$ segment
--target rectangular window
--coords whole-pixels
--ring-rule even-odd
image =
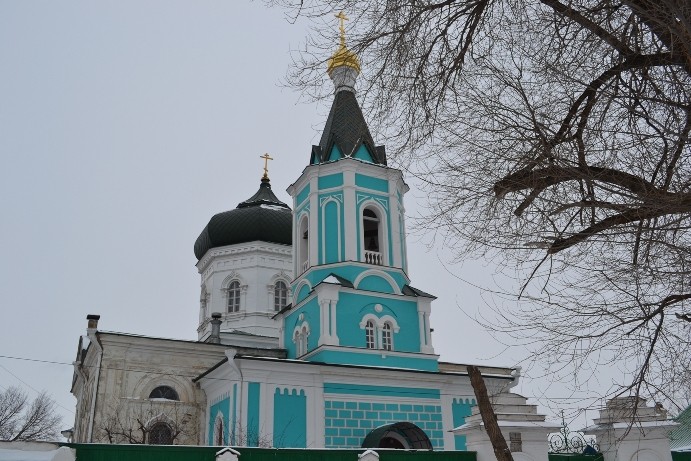
[[[522,452],[522,442],[521,433],[515,432],[511,432],[509,433],[510,443],[510,451],[513,452]]]

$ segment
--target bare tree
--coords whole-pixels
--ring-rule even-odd
[[[492,315],[487,323],[531,345],[534,352],[556,375],[591,372],[604,365],[618,367],[622,377],[615,391],[675,401],[690,385],[684,377],[691,364],[691,164],[691,3],[685,0],[406,0],[276,0],[294,16],[312,18],[316,28],[288,81],[317,96],[324,96],[325,61],[333,51],[336,32],[331,14],[342,9],[352,15],[347,43],[364,61],[359,94],[387,145],[390,159],[426,181],[431,213],[422,220],[460,257],[477,256],[492,258],[518,281],[509,312],[499,305],[500,325]]]
[[[186,439],[183,443],[198,444],[198,428],[193,414],[189,412],[186,406],[176,401],[162,399],[161,401],[154,400],[126,401],[119,399],[114,399],[108,407],[107,414],[102,420],[100,437],[103,441],[109,443],[146,444],[175,444],[182,438]]]
[[[56,440],[59,434],[60,417],[55,411],[55,402],[44,392],[38,395],[33,401],[29,401],[27,394],[17,387],[11,386],[0,393],[0,440],[7,441],[27,441]]]

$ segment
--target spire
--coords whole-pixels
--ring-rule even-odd
[[[340,43],[338,49],[328,60],[327,73],[334,83],[336,93],[343,90],[354,92],[355,81],[360,72],[360,64],[357,55],[348,49],[346,45],[344,21],[348,19],[342,11],[338,14],[334,16],[339,19]]]
[[[358,56],[349,50],[346,45],[344,21],[348,19],[342,11],[336,15],[340,22],[340,42],[339,47],[329,60],[327,71],[335,86],[335,94],[333,103],[320,140],[319,145],[313,146],[310,163],[317,164],[337,160],[341,158],[354,158],[370,163],[386,165],[386,158],[384,146],[376,146],[370,132],[361,109],[356,99],[354,86],[356,79],[360,72],[360,66]]]

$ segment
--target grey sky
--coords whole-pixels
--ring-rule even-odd
[[[291,204],[285,189],[308,163],[311,144],[316,143],[328,110],[328,103],[298,103],[299,94],[279,85],[290,64],[290,50],[300,47],[307,32],[303,24],[290,24],[279,10],[266,9],[261,2],[227,1],[0,1],[0,307],[0,355],[67,363],[74,361],[78,337],[85,330],[87,313],[102,314],[100,329],[196,340],[199,280],[192,247],[211,215],[233,207],[256,191],[262,171],[261,153],[268,152],[276,159],[269,164],[272,185],[279,198]],[[439,247],[430,251],[413,235],[408,242],[411,284],[440,297],[433,305],[434,343],[443,360],[515,365],[522,351],[503,352],[503,347],[470,321],[457,306],[458,302],[471,316],[483,306],[481,291],[452,277],[438,262]],[[25,382],[37,390],[46,389],[60,404],[65,427],[71,427],[75,400],[69,393],[72,366],[0,358],[0,388]],[[474,284],[491,285],[493,268],[472,262],[453,270]],[[406,204],[410,215],[416,215],[425,201],[412,179]],[[525,395],[536,395],[539,388],[520,386]]]

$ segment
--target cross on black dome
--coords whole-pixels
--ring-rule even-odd
[[[254,241],[261,241],[288,245],[292,245],[292,213],[290,207],[278,199],[272,191],[269,178],[262,178],[259,189],[252,197],[238,204],[237,208],[214,215],[196,240],[194,247],[195,256],[199,260],[211,249],[223,246]]]

